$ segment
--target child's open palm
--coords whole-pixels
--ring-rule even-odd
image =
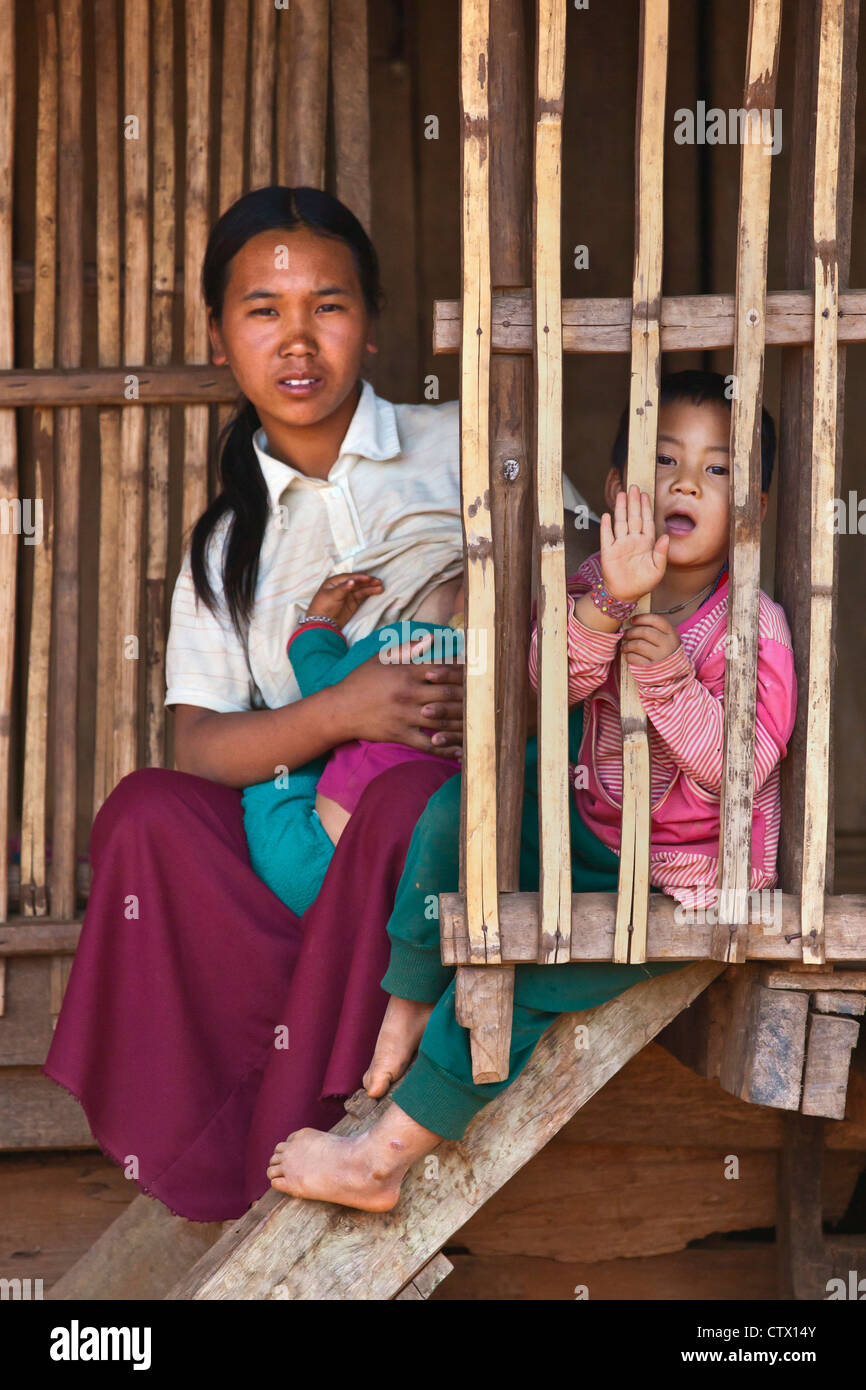
[[[384,587],[381,580],[364,572],[339,574],[329,577],[317,590],[308,607],[308,614],[330,618],[342,627],[351,619],[368,596],[383,592]]]
[[[656,540],[653,512],[648,493],[639,490],[636,484],[631,484],[627,493],[620,491],[616,497],[613,525],[609,512],[602,513],[600,538],[602,573],[606,587],[613,598],[628,601],[636,600],[655,589],[665,575],[670,539],[666,532]]]

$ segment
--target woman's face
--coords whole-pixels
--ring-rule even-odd
[[[208,311],[208,325],[215,365],[228,363],[240,389],[256,408],[267,434],[270,421],[286,426],[310,426],[323,421],[339,409],[359,379],[365,347],[377,351],[352,252],[344,242],[300,228],[267,230],[254,236],[237,252],[230,263],[221,321],[218,325]]]

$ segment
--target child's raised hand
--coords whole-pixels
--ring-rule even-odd
[[[359,572],[334,575],[328,578],[317,590],[308,607],[308,614],[330,618],[342,627],[352,618],[365,599],[374,593],[382,593],[384,589],[381,579]]]
[[[637,600],[653,590],[665,574],[670,537],[664,532],[656,541],[653,512],[648,494],[639,490],[636,484],[631,484],[627,493],[620,491],[616,496],[613,526],[609,512],[602,513],[600,540],[602,573],[606,587],[613,598],[628,601]]]

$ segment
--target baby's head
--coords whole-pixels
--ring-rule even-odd
[[[673,567],[689,567],[716,562],[721,566],[728,555],[730,531],[730,454],[731,403],[725,378],[718,373],[691,370],[662,376],[660,386],[657,463],[655,486],[655,521],[657,537],[666,531],[670,536],[668,563]],[[625,407],[612,453],[604,494],[608,508],[613,514],[617,493],[623,489],[627,455],[629,409]],[[763,408],[761,434],[761,488],[760,521],[764,519],[775,457],[776,433],[771,415]],[[683,514],[679,522],[675,519],[677,511]]]

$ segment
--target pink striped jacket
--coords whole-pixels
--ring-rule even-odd
[[[706,906],[715,901],[719,854],[721,786],[723,775],[725,648],[729,584],[727,571],[708,600],[677,629],[682,645],[660,662],[632,667],[648,721],[652,798],[650,882],[689,908]],[[587,628],[574,615],[575,597],[585,593],[601,574],[600,552],[588,558],[568,581],[569,705],[584,701],[584,725],[578,765],[568,767],[577,809],[591,831],[618,854],[620,846],[623,773],[617,647],[623,632],[606,633]],[[776,863],[781,815],[779,763],[786,753],[795,720],[797,688],[790,631],[782,607],[760,591],[756,710],[755,769],[750,890],[771,889],[777,882]],[[529,659],[530,682],[537,689],[537,629],[533,622]]]

